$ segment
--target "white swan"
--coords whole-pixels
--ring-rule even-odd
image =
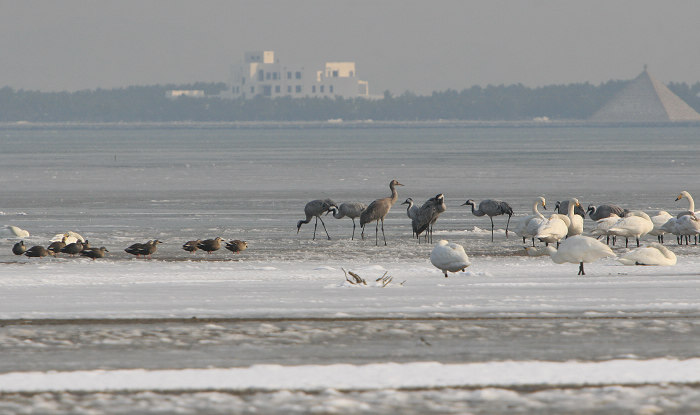
[[[611,216],[597,220],[596,223],[596,227],[591,231],[591,235],[599,237],[602,236],[606,236],[606,244],[610,245],[609,244],[611,235],[613,238],[613,245],[615,245],[615,235],[609,231],[620,219],[619,215],[611,214]]]
[[[448,276],[447,272],[453,272],[464,271],[467,267],[471,265],[469,259],[462,246],[458,244],[449,242],[445,240],[440,240],[435,246],[430,255],[430,260],[432,264],[443,272],[446,278]]]
[[[663,225],[667,223],[669,219],[674,217],[666,211],[662,210],[657,212],[656,216],[651,216],[651,220],[654,225],[653,229],[647,234],[654,236],[656,236],[659,243],[663,243],[663,236],[667,231],[661,228]]]
[[[579,201],[575,198],[569,199],[568,211],[566,216],[569,218],[570,222],[568,227],[567,236],[568,237],[576,235],[579,235],[583,233],[583,217],[574,213],[576,207],[580,207]]]
[[[677,241],[679,245],[681,244],[680,235],[677,225],[678,221],[679,220],[675,217],[671,217],[668,221],[661,226],[661,230],[667,233],[671,233],[675,235],[677,239]]]
[[[80,234],[72,231],[66,231],[68,232],[57,234],[51,238],[49,242],[59,242],[63,240],[63,237],[65,237],[65,244],[70,244],[79,241],[84,244],[85,240]]]
[[[682,216],[676,220],[676,232],[680,235],[681,239],[681,243],[684,236],[686,241],[686,246],[688,243],[689,237],[692,236],[696,237],[696,244],[697,242],[697,236],[700,232],[700,220],[694,213],[687,215]]]
[[[658,243],[650,243],[646,246],[638,248],[626,253],[617,259],[618,261],[625,265],[637,265],[660,266],[668,266],[675,265],[677,261],[676,255],[671,251],[669,249]]]
[[[637,243],[637,247],[639,247],[639,239],[648,233],[653,229],[654,225],[650,217],[645,213],[639,210],[630,212],[624,217],[617,221],[609,231],[613,235],[625,237],[626,241],[625,247],[628,247],[628,238],[634,237]]]
[[[567,263],[579,263],[579,270],[578,275],[585,275],[584,267],[583,263],[589,263],[604,257],[615,256],[610,247],[595,239],[587,236],[579,235],[575,235],[568,238],[562,242],[559,248],[554,250],[550,255],[553,261],[558,264]]]
[[[24,238],[25,238],[30,236],[29,232],[16,226],[11,225],[7,225],[7,229],[9,229],[10,233],[17,237]]]
[[[689,207],[687,211],[684,211],[677,214],[677,218],[679,219],[683,216],[688,214],[695,213],[695,208],[694,201],[692,197],[689,192],[686,191],[682,191],[677,197],[675,200],[677,201],[683,198],[684,197],[688,199],[689,203]]]
[[[553,243],[557,243],[567,235],[570,223],[571,223],[568,216],[559,214],[552,214],[549,219],[541,224],[538,229],[535,237],[546,244]]]
[[[532,243],[534,247],[534,238],[540,225],[546,221],[546,218],[538,210],[539,204],[546,210],[546,202],[544,197],[540,196],[534,200],[532,210],[533,214],[523,217],[516,226],[515,231],[517,234],[523,238],[523,243],[525,243],[527,238],[532,238]]]

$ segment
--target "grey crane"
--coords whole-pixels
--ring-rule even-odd
[[[412,220],[412,225],[414,232],[420,241],[420,234],[425,231],[425,237],[428,242],[432,243],[433,226],[437,220],[440,214],[447,210],[444,200],[444,194],[441,193],[432,198],[428,199],[419,209],[414,220]]]
[[[568,199],[563,201],[557,201],[554,208],[555,212],[565,215],[567,214],[568,210],[569,203]],[[584,218],[585,218],[586,213],[581,206],[576,206],[574,210],[574,213]]]
[[[367,208],[366,204],[359,202],[346,202],[339,205],[339,207],[333,206],[329,210],[333,212],[333,218],[340,219],[344,217],[348,217],[352,219],[353,225],[353,230],[351,240],[354,240],[354,233],[356,228],[356,224],[355,219],[359,217],[363,211]]]
[[[513,211],[510,205],[506,202],[500,200],[490,199],[481,200],[478,210],[475,210],[475,203],[472,199],[468,199],[462,206],[469,205],[471,206],[472,213],[476,216],[480,217],[485,215],[489,216],[491,223],[492,243],[494,239],[494,229],[493,216],[497,216],[507,214],[508,216],[508,220],[506,228],[506,239],[508,236],[508,228],[510,219],[513,215]]]
[[[592,205],[589,205],[586,211],[590,219],[595,221],[615,215],[622,217],[626,215],[628,211],[615,204],[602,204],[597,207]]]
[[[364,228],[366,224],[376,221],[377,223],[375,231],[375,244],[378,245],[378,235],[379,223],[381,220],[381,225],[385,246],[387,245],[383,226],[385,217],[398,199],[398,193],[395,186],[404,186],[395,179],[390,182],[389,186],[391,190],[391,196],[374,200],[362,213],[360,217],[360,225],[362,229],[361,235],[364,240]]]
[[[402,205],[404,204],[408,205],[407,208],[407,215],[410,220],[411,218],[412,224],[415,219],[417,215],[420,208],[419,206],[415,205],[413,199],[409,197],[403,203],[402,201]],[[415,237],[415,229],[413,229],[412,236],[413,237]]]
[[[324,223],[321,217],[321,215],[330,211],[332,207],[337,205],[330,199],[319,199],[310,201],[306,204],[304,209],[305,215],[305,220],[299,220],[297,223],[297,233],[299,233],[301,226],[310,222],[313,217],[316,217],[314,229],[313,240],[315,240],[315,238],[318,221],[320,219],[329,241],[331,238],[328,233]]]

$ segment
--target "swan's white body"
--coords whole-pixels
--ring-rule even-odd
[[[608,256],[615,256],[610,247],[595,239],[587,236],[579,235],[575,235],[568,238],[562,242],[559,248],[554,250],[550,255],[553,261],[558,264],[567,263],[579,263],[579,275],[585,275],[583,268],[583,263],[589,263]]]
[[[694,214],[681,216],[676,223],[676,229],[679,235],[684,236],[694,236],[700,233],[700,219]]]
[[[453,272],[464,271],[467,267],[471,265],[469,259],[462,246],[458,244],[449,242],[445,240],[440,240],[433,249],[430,255],[430,260],[433,265],[444,273],[445,277],[448,277],[447,272]]]
[[[634,237],[637,241],[638,246],[639,244],[639,239],[654,229],[654,225],[649,216],[645,213],[641,211],[631,211],[625,217],[618,220],[609,231],[613,235],[629,238]]]
[[[592,235],[597,236],[614,236],[609,230],[621,219],[618,215],[614,215],[608,216],[610,217],[600,219],[596,222],[596,226],[591,232]]]
[[[654,236],[660,236],[668,232],[661,227],[674,217],[666,211],[658,211],[658,213],[654,216],[650,217],[653,224],[653,229],[647,234]]]
[[[625,265],[639,265],[662,266],[668,266],[675,265],[677,261],[676,255],[671,251],[669,249],[658,243],[650,243],[646,246],[638,248],[626,253],[617,259],[618,261]]]
[[[516,234],[517,234],[524,239],[529,238],[534,238],[540,225],[546,221],[546,218],[538,210],[538,206],[541,205],[546,209],[546,202],[544,197],[539,197],[534,200],[532,210],[533,214],[523,217],[518,223],[515,230]]]
[[[24,238],[25,238],[30,236],[29,232],[16,226],[11,225],[7,225],[7,229],[9,229],[10,233],[17,237]]]
[[[540,225],[535,236],[539,240],[548,244],[558,242],[565,237],[566,237],[569,229],[570,220],[567,215],[556,214],[552,214],[549,219]]]
[[[567,237],[583,234],[583,217],[574,213],[576,207],[580,207],[580,204],[577,198],[573,198],[569,200],[568,211],[566,216],[568,217],[570,222],[568,226]]]
[[[49,240],[52,242],[62,241],[64,236],[66,238],[64,242],[67,244],[75,243],[75,242],[79,241],[84,244],[85,240],[81,235],[77,233],[72,231],[68,231],[68,232],[57,234]]]
[[[526,252],[529,256],[536,257],[550,255],[556,252],[556,249],[552,246],[542,246],[540,247],[525,247]]]

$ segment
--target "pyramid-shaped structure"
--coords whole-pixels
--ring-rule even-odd
[[[700,114],[693,109],[689,105],[660,82],[653,78],[645,68],[643,72],[633,80],[592,116],[589,120],[599,122],[655,122],[700,121]]]

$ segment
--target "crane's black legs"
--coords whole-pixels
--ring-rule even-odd
[[[322,218],[317,218],[320,219],[323,226],[325,232],[326,232],[328,240],[331,240],[331,238],[327,231],[327,229],[326,229],[324,221],[323,222]]]
[[[492,236],[492,243],[494,240],[494,225],[493,220],[491,216],[489,216],[491,222],[492,228],[491,226]]]
[[[387,243],[385,235],[383,226],[384,222],[383,217],[381,220],[382,224],[381,222],[381,227],[383,235],[383,239],[386,247]]]
[[[506,229],[505,234],[506,232],[506,240],[508,237],[508,231],[510,219],[511,219],[511,215],[508,216],[508,217]]]
[[[351,240],[354,240],[354,236],[356,225],[355,219],[353,218],[352,217],[353,225],[353,230]]]
[[[314,231],[312,240],[315,240],[316,231],[317,229],[318,219],[319,219],[317,215],[316,217]]]

